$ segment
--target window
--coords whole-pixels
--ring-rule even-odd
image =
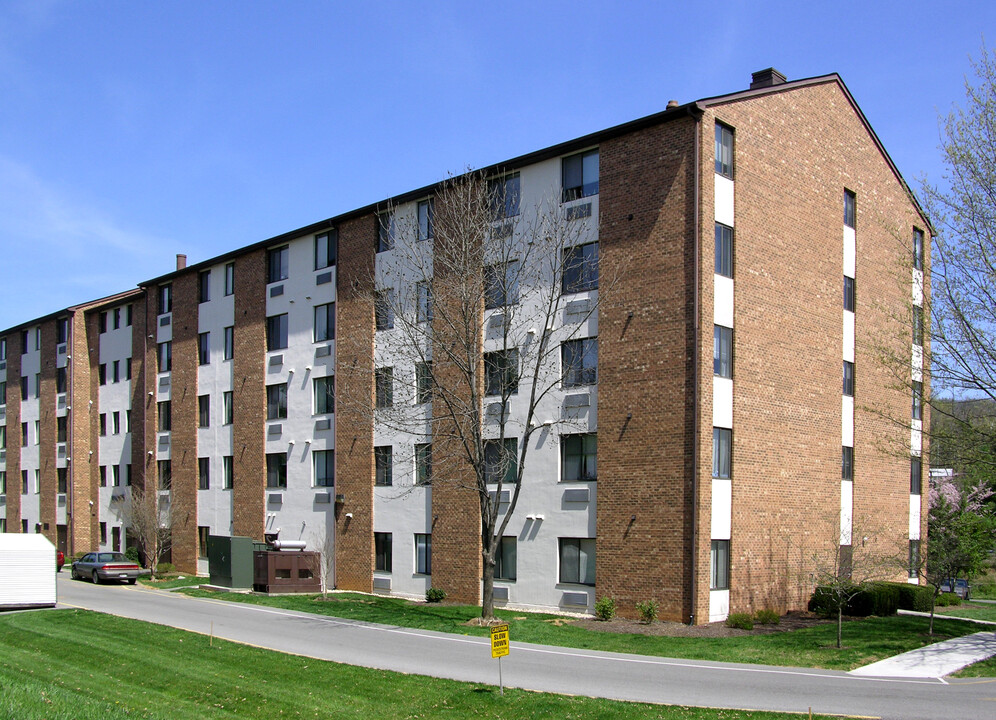
[[[376,330],[385,330],[394,328],[394,293],[393,289],[386,289],[377,292],[375,296],[375,324]]]
[[[103,386],[107,384],[107,363],[101,363],[98,367],[98,379],[99,385]]]
[[[210,426],[210,395],[202,395],[198,397],[198,426],[202,428],[206,428]]]
[[[485,304],[486,309],[499,308],[518,303],[519,295],[519,261],[510,261],[510,262],[493,265],[484,268],[484,282]]]
[[[584,481],[592,481],[597,479],[597,437],[595,433],[586,434],[568,435],[561,436],[561,480],[565,482]]]
[[[171,342],[168,341],[159,343],[157,347],[157,354],[158,372],[162,373],[171,371]]]
[[[0,449],[6,449],[6,425],[0,425]]]
[[[125,411],[125,432],[127,433],[131,432],[131,409]]]
[[[210,301],[210,270],[204,270],[199,273],[198,278],[198,291],[199,303],[204,303]]]
[[[6,495],[7,491],[6,484],[6,471],[0,471],[0,495]]]
[[[853,447],[846,446],[842,446],[842,480],[853,481],[854,477],[854,454]]]
[[[7,360],[7,340],[4,336],[4,338],[0,338],[0,361]]]
[[[41,373],[35,373],[35,393],[34,398],[41,398]]]
[[[732,430],[723,428],[714,428],[713,433],[713,460],[712,477],[717,478],[723,478],[727,479],[731,477],[732,434]]]
[[[68,320],[64,318],[57,320],[56,328],[57,332],[56,342],[59,344],[66,343],[68,338]],[[116,317],[119,317],[120,311],[118,308],[115,312],[117,313]],[[116,324],[114,328],[118,328]]]
[[[915,540],[909,540],[909,551],[908,574],[909,578],[914,578],[918,577],[921,562],[920,559],[920,539]]]
[[[559,551],[560,565],[559,582],[591,585],[595,585],[595,538],[559,538]]]
[[[375,466],[375,485],[380,486],[393,486],[393,450],[392,446],[377,446],[374,448]]]
[[[125,306],[125,325],[130,327],[132,325],[133,317],[133,307],[130,303],[129,305]]]
[[[236,263],[232,262],[225,265],[225,284],[224,293],[226,297],[234,294],[235,264]]]
[[[234,407],[233,398],[233,391],[225,391],[223,394],[223,425],[231,425],[233,422],[233,411]]]
[[[733,228],[727,226],[716,222],[715,227],[715,274],[732,278],[733,276]]]
[[[394,247],[394,242],[396,231],[395,217],[393,212],[383,212],[378,215],[378,231],[376,249],[377,253],[390,250]]]
[[[845,360],[843,363],[843,395],[845,396],[854,397],[854,363]]]
[[[114,465],[110,466],[111,470],[112,483],[114,487],[120,487],[121,483],[120,472],[120,466]]]
[[[267,317],[267,350],[270,351],[288,348],[288,314],[280,314]]]
[[[924,267],[924,234],[922,230],[914,229],[913,234],[913,265],[914,269],[923,271]]]
[[[419,323],[432,321],[432,293],[430,281],[421,281],[416,284],[417,298],[417,316],[416,318]]]
[[[268,453],[266,456],[267,478],[267,488],[287,488],[287,457],[286,453]]]
[[[28,440],[29,433],[28,428],[28,423],[24,421],[21,425],[21,443],[22,447],[29,445]]]
[[[517,546],[515,536],[501,537],[498,549],[495,555],[495,564],[494,579],[513,581],[516,579],[516,554]]]
[[[415,572],[418,574],[431,575],[431,534],[415,534]]]
[[[914,345],[923,345],[924,314],[922,306],[913,305],[912,322],[912,341]]]
[[[98,315],[98,333],[103,334],[107,332],[107,311],[101,311]]]
[[[210,332],[205,332],[198,335],[198,357],[200,365],[208,365],[210,362]]]
[[[206,490],[210,489],[210,458],[198,458],[198,474],[199,490]]]
[[[844,226],[851,228],[856,228],[856,194],[845,189],[844,194]]]
[[[485,389],[485,395],[504,397],[508,395],[517,393],[518,385],[518,349],[508,349],[499,351],[484,353]]]
[[[564,249],[563,253],[562,282],[562,292],[567,294],[597,289],[599,276],[599,243],[595,242]]]
[[[132,358],[130,357],[125,359],[125,380],[132,380]]]
[[[337,230],[330,230],[328,232],[317,234],[314,241],[315,253],[315,262],[314,266],[315,270],[319,270],[336,265],[337,245]]]
[[[99,522],[99,543],[104,546],[107,542],[107,526],[106,522]]]
[[[68,430],[68,416],[59,416],[57,419],[57,442],[62,443],[67,442]]]
[[[432,455],[431,442],[424,444],[417,444],[414,446],[415,452],[415,479],[416,485],[427,485],[431,484],[432,474]]]
[[[158,303],[158,314],[161,315],[172,312],[172,288],[171,284],[165,284],[158,287],[157,297]]]
[[[27,376],[22,376],[20,379],[21,401],[25,401],[28,399],[29,391],[29,380]]]
[[[29,334],[29,330],[25,329],[20,331],[21,347],[21,353],[24,354],[28,353],[29,350],[28,345]]]
[[[289,276],[289,246],[283,246],[278,248],[272,249],[267,252],[267,282],[272,283],[287,279]]]
[[[715,126],[715,172],[718,174],[728,178],[733,179],[733,142],[734,138],[733,129],[718,122]]]
[[[843,279],[844,283],[843,308],[846,311],[854,312],[855,308],[856,296],[855,279],[844,275]]]
[[[488,180],[488,195],[491,207],[491,215],[493,220],[501,220],[519,215],[520,187],[520,178],[519,173],[513,173],[500,178],[493,178]]]
[[[423,241],[433,238],[433,214],[434,206],[432,198],[418,202],[417,206],[418,240]]]
[[[210,526],[198,526],[198,557],[205,560],[208,556],[208,548],[210,532]]]
[[[130,463],[122,464],[122,473],[123,481],[125,486],[131,486],[131,477],[132,479],[131,469],[132,467]]]
[[[489,440],[484,442],[484,466],[485,482],[493,484],[500,483],[507,484],[515,484],[518,478],[517,467],[517,440],[513,438],[506,438],[503,442],[496,440]]]
[[[393,406],[393,367],[385,367],[375,369],[375,382],[376,408],[388,408]]]
[[[234,461],[233,456],[223,456],[222,460],[223,474],[223,489],[232,489],[233,485],[234,469],[233,471]]]
[[[112,382],[115,383],[120,382],[120,361],[115,359],[112,363]]]
[[[710,590],[729,590],[730,551],[730,540],[711,540],[710,569]]]
[[[224,353],[223,360],[229,360],[233,359],[234,353],[234,326],[229,326],[224,328]]]
[[[171,490],[171,460],[160,460],[158,463],[159,487],[162,490]]]
[[[585,338],[563,342],[562,349],[563,384],[566,388],[597,384],[597,369],[598,347],[597,338]]]
[[[393,563],[392,556],[392,533],[386,533],[374,532],[375,548],[375,571],[391,573]]]
[[[68,467],[61,467],[57,469],[57,491],[59,494],[63,494],[67,493],[68,483]],[[0,484],[0,493],[5,492],[5,488]]]
[[[416,379],[416,404],[430,403],[432,399],[433,376],[432,365],[431,361],[423,363],[416,363],[415,369]]]
[[[287,383],[272,385],[267,386],[267,420],[282,419],[287,418]]]
[[[595,149],[562,158],[562,182],[563,194],[562,198],[564,202],[594,195],[599,192],[599,151]]]
[[[733,350],[733,330],[719,325],[714,325],[714,375],[726,378],[732,378]]]
[[[29,487],[28,486],[28,470],[21,470],[22,480],[22,494],[28,494]],[[102,486],[106,484],[106,481],[101,483]]]
[[[320,342],[335,339],[335,303],[329,303],[314,307],[314,342]]]
[[[315,414],[326,414],[334,412],[334,376],[316,378],[313,380],[314,402],[314,410]]]
[[[171,431],[171,401],[160,401],[158,404],[158,428],[160,432]]]
[[[6,405],[6,381],[0,381],[0,405]]]
[[[112,433],[116,435],[121,433],[120,414],[119,410],[112,413]]]
[[[314,473],[316,487],[330,487],[334,486],[334,450],[313,451]]]
[[[911,457],[910,474],[910,493],[914,495],[920,495],[922,491],[922,458],[918,456]]]
[[[107,435],[107,414],[102,412],[99,416],[99,436],[103,437]],[[162,416],[160,416],[160,427],[162,424]]]
[[[922,420],[923,398],[922,381],[913,381],[912,404],[912,418],[915,420]]]

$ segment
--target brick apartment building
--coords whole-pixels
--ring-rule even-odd
[[[771,69],[755,74],[749,89],[686,104],[487,168],[516,190],[509,217],[554,192],[567,216],[591,219],[578,248],[588,274],[569,301],[595,301],[599,275],[614,278],[613,290],[571,331],[588,341],[593,372],[553,393],[548,431],[529,452],[520,499],[502,543],[495,600],[519,607],[590,612],[597,597],[612,596],[627,614],[639,600],[658,599],[666,619],[700,623],[724,618],[730,611],[800,608],[808,599],[807,561],[821,544],[879,542],[913,556],[927,530],[922,487],[923,333],[897,320],[922,307],[930,223],[838,75],[789,82]],[[476,508],[444,485],[419,484],[424,438],[382,426],[370,415],[337,400],[339,393],[374,395],[376,382],[412,383],[411,372],[393,360],[369,290],[394,253],[383,241],[384,211],[421,223],[439,186],[427,187],[244,247],[143,282],[136,289],[72,307],[0,332],[0,530],[42,532],[67,552],[123,548],[132,542],[123,518],[132,487],[145,486],[197,509],[174,526],[173,562],[184,571],[205,573],[207,534],[306,541],[313,548],[332,538],[337,587],[420,597],[431,584],[464,601],[480,601],[480,538]],[[882,344],[909,357],[913,396],[875,359]],[[910,456],[894,452],[898,418],[909,418],[899,429]],[[361,371],[335,378],[336,365],[348,362]]]

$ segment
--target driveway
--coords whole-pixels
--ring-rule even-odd
[[[516,643],[513,630],[510,655],[501,660],[504,685],[539,691],[657,703],[794,712],[871,716],[909,720],[944,718],[956,707],[960,717],[991,717],[996,709],[996,679],[941,680],[866,677],[835,671],[671,659]],[[58,584],[59,606],[82,608],[162,624],[264,648],[355,665],[494,685],[498,683],[498,661],[491,659],[488,639],[385,626],[211,599],[202,599],[136,586],[96,586],[60,575]]]

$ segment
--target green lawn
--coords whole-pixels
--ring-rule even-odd
[[[188,587],[200,585],[207,582],[207,578],[186,575],[186,576],[169,577],[162,579],[152,579],[147,575],[139,578],[139,583],[146,586],[162,589],[171,589],[181,587]]]
[[[955,617],[962,617],[996,622],[996,605],[992,604],[974,603],[969,602],[958,606],[952,606],[941,608],[936,608],[935,614],[940,615],[947,615]],[[985,629],[981,625],[977,630]]]
[[[577,627],[560,616],[499,610],[496,615],[510,622],[510,640],[568,647],[680,658],[848,670],[941,640],[976,632],[978,625],[941,618],[935,619],[935,635],[927,636],[927,618],[903,616],[849,621],[844,628],[844,650],[835,648],[835,625],[829,624],[788,632],[727,638],[678,638],[598,632]],[[393,625],[453,633],[486,636],[487,629],[465,625],[467,621],[480,615],[480,609],[474,606],[412,603],[403,599],[351,593],[333,593],[326,602],[319,596],[268,596],[188,590],[183,592],[192,596],[263,605]]]
[[[988,659],[971,665],[951,675],[954,677],[996,677],[996,656]]]
[[[517,719],[521,718],[715,720],[790,720],[798,716],[776,713],[707,710],[631,703],[510,690],[502,697],[495,686],[468,684],[354,667],[272,652],[209,638],[170,628],[86,611],[60,610],[0,615],[0,717],[22,720],[105,720],[124,717],[157,720],[198,720],[205,718],[331,718],[338,720],[381,718],[472,717]]]

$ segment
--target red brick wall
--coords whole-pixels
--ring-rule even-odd
[[[197,430],[199,417],[198,410],[198,373],[199,361],[198,332],[198,273],[190,272],[173,278],[171,402],[171,499],[173,503],[172,526],[172,562],[181,572],[196,573],[198,549],[197,520],[198,460]]]
[[[335,412],[336,462],[336,493],[345,495],[345,504],[336,510],[335,570],[337,588],[371,592],[374,561],[373,530],[373,428],[370,412],[373,402],[374,310],[372,300],[376,221],[374,216],[363,216],[339,226],[339,248],[337,264],[336,346],[337,360],[337,395]],[[345,518],[347,512],[352,514],[352,518]]]
[[[39,460],[40,476],[40,518],[43,533],[53,544],[57,544],[56,511],[57,474],[55,465],[57,428],[56,413],[56,320],[50,320],[42,324],[41,351],[40,426]]]
[[[687,621],[690,611],[692,477],[694,392],[691,381],[694,329],[693,303],[694,177],[694,122],[690,117],[607,141],[600,146],[600,271],[598,448],[596,579],[597,596],[613,596],[622,615],[634,616],[636,602],[654,599],[661,603],[661,618]]]
[[[263,541],[265,518],[264,496],[265,486],[265,344],[266,302],[265,296],[266,258],[264,249],[237,258],[235,262],[235,299],[233,378],[233,403],[234,407],[233,430],[233,535],[250,537],[258,541]],[[196,554],[196,541],[191,551]]]

